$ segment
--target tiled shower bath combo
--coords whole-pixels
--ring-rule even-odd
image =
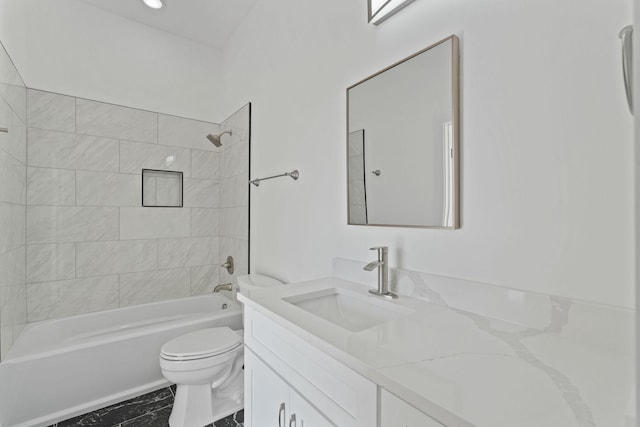
[[[28,89],[28,138],[26,257],[26,280],[27,318],[29,322],[211,292],[216,284],[230,281],[232,277],[219,267],[229,254],[235,258],[238,272],[247,272],[247,183],[236,177],[247,175],[248,135],[240,126],[219,150],[206,139],[207,134],[220,132],[220,125]],[[178,171],[184,175],[184,207],[142,207],[142,169]],[[223,125],[233,127],[248,115],[246,106]]]

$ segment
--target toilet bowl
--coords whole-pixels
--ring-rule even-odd
[[[203,329],[186,334],[165,343],[161,349],[159,361],[163,376],[177,385],[176,395],[169,421],[170,427],[201,427],[209,424],[242,408],[243,404],[242,382],[243,372],[243,354],[242,331],[234,331],[227,327]]]

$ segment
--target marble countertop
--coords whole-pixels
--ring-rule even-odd
[[[283,300],[288,297],[331,288],[338,288],[357,293],[368,299],[380,300],[367,292],[368,286],[336,278],[325,278],[271,289],[266,293],[252,294],[251,299],[239,294],[238,299],[312,344],[342,363],[436,419],[448,427],[631,427],[635,382],[633,346],[615,346],[608,342],[599,342],[582,333],[575,333],[576,325],[572,325],[568,316],[552,327],[536,329],[429,302],[422,299],[402,297],[389,303],[413,310],[405,316],[358,332],[351,332]]]

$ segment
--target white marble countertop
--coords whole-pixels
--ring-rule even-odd
[[[357,332],[349,332],[282,299],[300,294],[332,288],[344,289],[374,300],[380,299],[368,293],[366,286],[336,278],[325,278],[271,289],[267,293],[253,294],[251,299],[239,294],[240,301],[268,317],[352,369],[450,427],[630,427],[629,421],[635,384],[632,346],[618,346],[583,338],[584,333],[575,333],[575,324],[568,328],[569,320],[550,329],[535,329],[436,304],[421,299],[402,297],[389,303],[415,310],[404,317]]]

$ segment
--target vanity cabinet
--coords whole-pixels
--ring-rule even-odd
[[[370,427],[378,425],[378,386],[339,362],[261,313],[245,305],[244,313],[245,319],[245,426],[250,427],[318,427],[330,426],[351,427]],[[295,422],[291,416],[295,414]]]
[[[321,427],[333,425],[317,410],[263,362],[250,350],[245,351],[245,394],[248,403],[245,407],[245,425],[256,427]]]
[[[446,427],[435,420],[382,388],[381,393],[381,419],[380,426],[383,427]]]

